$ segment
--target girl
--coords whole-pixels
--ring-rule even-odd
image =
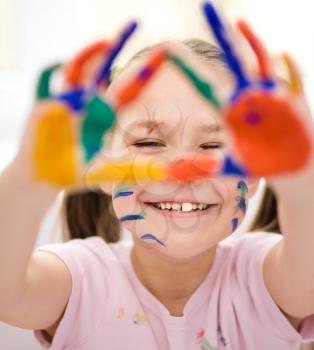
[[[231,235],[245,215],[248,200],[254,193],[258,183],[257,179],[223,177],[217,175],[190,183],[170,182],[101,184],[102,191],[68,195],[63,202],[70,241],[45,246],[32,253],[40,220],[56,195],[56,190],[49,186],[31,182],[26,138],[18,155],[0,177],[1,217],[0,271],[1,285],[0,320],[22,328],[34,329],[36,337],[44,348],[85,350],[94,349],[225,349],[298,349],[301,342],[314,340],[314,311],[311,214],[308,208],[313,204],[313,163],[297,175],[277,177],[269,180],[279,200],[279,220],[283,235],[263,232],[246,233],[237,238]],[[137,101],[118,111],[118,122],[107,141],[104,157],[146,156],[152,161],[171,161],[189,153],[225,155],[227,132],[217,111],[200,97],[192,86],[172,64],[168,63],[163,66]],[[222,61],[219,51],[203,41],[185,41],[183,47],[175,48],[186,61],[191,63],[200,74],[213,83],[216,92],[222,100],[228,98],[232,92],[232,78]],[[151,50],[147,49],[137,55],[111,84],[106,97],[110,101],[118,87],[131,77]],[[133,241],[131,245],[119,240],[122,227],[131,233]],[[191,53],[198,55],[197,61]]]

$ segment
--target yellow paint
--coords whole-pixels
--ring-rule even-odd
[[[35,136],[33,153],[34,159],[35,175],[38,180],[51,183],[59,187],[65,187],[76,183],[78,178],[77,159],[75,149],[76,141],[73,118],[69,109],[64,105],[56,101],[51,103],[47,108],[43,109],[43,114],[38,116],[35,127]]]
[[[118,319],[121,320],[125,317],[125,311],[124,307],[119,307],[118,312]]]
[[[135,315],[133,321],[136,324],[141,324],[148,320],[147,319],[144,311],[141,305],[139,304],[137,308],[136,314]]]
[[[85,182],[89,185],[96,184],[105,181],[125,181],[148,180],[159,180],[161,181],[167,179],[167,174],[166,167],[162,165],[157,163],[153,164],[141,162],[130,162],[106,164],[97,169],[92,171],[85,176]]]
[[[290,55],[286,53],[285,52],[282,56],[288,70],[288,75],[291,91],[295,94],[300,94],[302,91],[302,80],[301,78],[298,70],[296,64]]]

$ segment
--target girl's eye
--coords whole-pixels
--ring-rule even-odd
[[[137,147],[139,148],[150,147],[164,147],[166,146],[162,143],[155,141],[142,141],[140,142],[136,142],[131,145]]]
[[[225,146],[221,143],[217,143],[219,142],[215,143],[211,143],[203,144],[199,147],[201,147],[206,150],[209,149],[219,149],[224,147]]]

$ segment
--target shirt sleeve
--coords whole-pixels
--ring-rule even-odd
[[[252,301],[250,310],[255,316],[250,319],[258,319],[262,323],[262,327],[266,330],[268,334],[272,334],[283,341],[292,343],[314,341],[314,315],[309,316],[304,319],[298,331],[294,328],[281,311],[271,296],[265,284],[263,273],[263,264],[266,255],[273,246],[283,238],[282,235],[269,233],[249,233],[250,238],[246,240],[241,249],[241,260],[239,269],[243,272],[242,276],[247,276],[246,282],[249,295],[248,298]]]
[[[43,348],[52,350],[69,349],[75,348],[74,345],[84,341],[93,331],[93,326],[97,321],[95,312],[91,312],[93,305],[100,295],[102,296],[101,300],[106,300],[107,285],[104,278],[98,284],[99,279],[95,275],[95,270],[102,270],[97,268],[97,262],[99,265],[99,260],[92,253],[85,242],[83,242],[88,240],[75,239],[65,243],[48,244],[38,248],[34,251],[46,251],[54,254],[60,258],[65,264],[70,272],[72,280],[72,287],[70,296],[65,311],[54,336],[52,343],[46,340],[43,330],[34,330],[33,334]],[[101,301],[99,307],[102,307]]]

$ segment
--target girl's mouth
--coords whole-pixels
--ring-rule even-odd
[[[219,207],[219,204],[191,203],[193,202],[170,202],[145,202],[145,204],[152,208],[155,211],[164,216],[171,217],[185,218],[194,217],[205,215],[207,215],[211,213],[216,212]]]

